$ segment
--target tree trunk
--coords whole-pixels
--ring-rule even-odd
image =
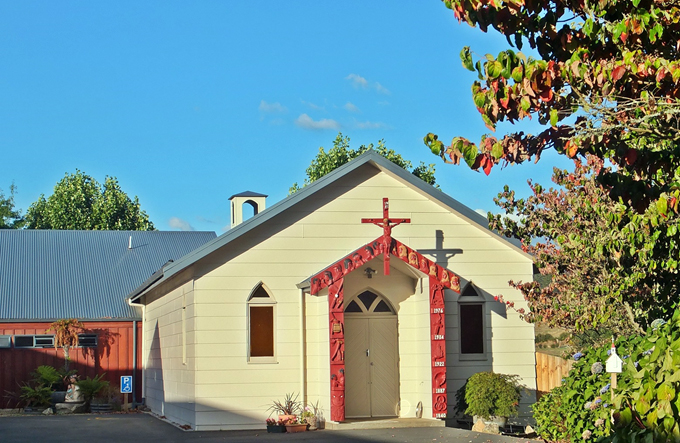
[[[69,370],[70,356],[69,350],[70,352],[69,346],[63,346],[62,348],[64,352],[64,360],[65,358],[64,366],[65,372],[68,372]]]

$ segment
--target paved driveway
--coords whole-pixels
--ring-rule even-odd
[[[292,434],[267,434],[265,430],[255,431],[186,432],[147,414],[85,414],[70,416],[0,416],[0,443],[24,443],[29,442],[52,443],[85,443],[132,442],[136,443],[215,442],[246,443],[263,442],[291,443],[299,441],[336,443],[345,442],[397,442],[432,443],[444,442],[467,443],[526,443],[526,439],[497,436],[450,428],[407,428],[340,431],[324,430]]]

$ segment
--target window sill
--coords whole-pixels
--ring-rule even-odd
[[[248,360],[247,364],[278,364],[278,362],[275,357],[253,357]]]
[[[489,357],[485,354],[459,354],[459,361],[487,361]]]

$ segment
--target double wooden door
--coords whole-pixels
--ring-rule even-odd
[[[397,315],[391,315],[349,314],[345,314],[345,353],[346,387],[345,400],[347,417],[391,417],[397,415],[397,405],[399,401],[399,384],[397,338]]]

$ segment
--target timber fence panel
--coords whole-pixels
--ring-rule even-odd
[[[536,352],[536,375],[537,391],[538,397],[548,392],[552,389],[561,385],[562,378],[566,377],[571,369],[573,364],[573,360],[567,360],[557,356]]]

